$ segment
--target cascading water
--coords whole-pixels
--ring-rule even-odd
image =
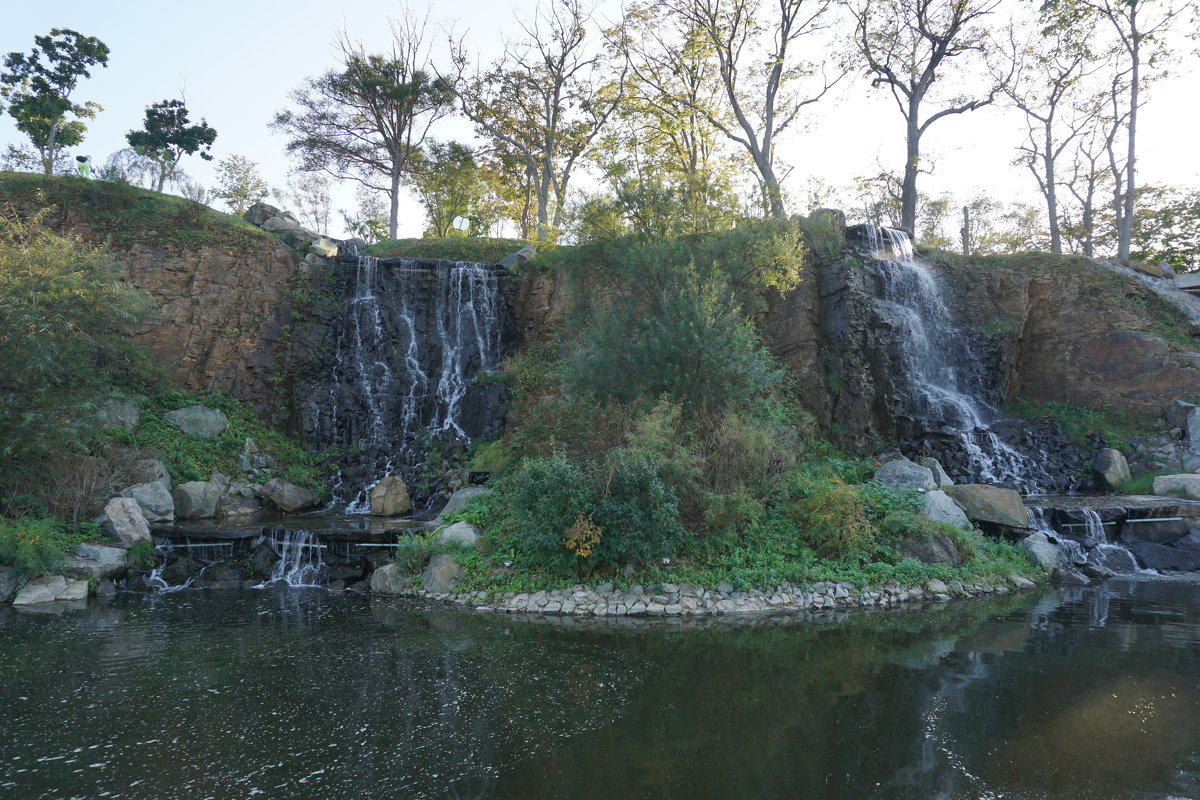
[[[990,427],[1002,416],[988,396],[997,393],[987,385],[986,373],[950,314],[937,279],[931,269],[915,255],[908,235],[901,231],[873,226],[862,226],[876,285],[876,307],[891,329],[891,340],[908,382],[897,416],[908,420],[913,431],[923,435],[933,433],[954,440],[973,481],[988,483],[1012,483],[1032,494],[1040,493],[1041,468],[1031,459],[1001,439]]]
[[[285,530],[273,530],[267,540],[278,557],[270,577],[263,585],[280,584],[295,587],[311,587],[323,585],[326,570],[323,555],[325,547],[311,531]]]
[[[502,421],[503,387],[477,380],[499,370],[513,327],[496,268],[486,264],[408,259],[385,259],[357,256],[326,377],[308,393],[306,431],[310,445],[317,449],[342,448],[342,468],[333,492],[334,500],[356,514],[369,512],[368,491],[381,476],[415,470],[425,459],[424,449],[433,438],[465,445],[479,435],[498,428]]]

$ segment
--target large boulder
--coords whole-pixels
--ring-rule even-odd
[[[1112,448],[1104,448],[1094,459],[1092,467],[1097,477],[1106,489],[1113,491],[1119,490],[1122,484],[1128,482],[1132,476],[1126,459],[1120,451]]]
[[[253,225],[261,227],[267,220],[280,214],[281,210],[266,203],[259,202],[251,205],[243,215],[243,219]]]
[[[338,251],[338,243],[325,237],[319,237],[310,242],[307,254],[316,255],[322,258],[331,258],[337,255]]]
[[[906,458],[899,458],[886,462],[875,474],[875,479],[881,483],[894,488],[903,488],[934,489],[938,485],[932,471],[928,468],[914,463]]]
[[[269,232],[281,234],[293,231],[303,230],[303,226],[295,215],[289,211],[282,211],[260,223],[260,227]]]
[[[161,482],[153,481],[128,487],[119,492],[120,496],[136,500],[146,521],[150,523],[171,523],[174,519],[174,501],[171,494]]]
[[[904,540],[895,545],[894,550],[899,558],[910,558],[928,564],[946,564],[959,567],[962,563],[962,555],[952,541],[947,537],[939,533],[933,533],[928,540],[912,538]]]
[[[163,415],[163,419],[186,434],[206,439],[213,439],[220,435],[228,425],[228,419],[222,411],[202,405],[194,405],[168,412]]]
[[[1154,495],[1182,495],[1192,499],[1200,499],[1200,474],[1175,474],[1155,477],[1153,481],[1152,491]]]
[[[428,592],[439,594],[451,592],[457,585],[462,576],[463,569],[449,554],[437,554],[432,557],[422,576],[422,586]]]
[[[137,460],[130,471],[129,479],[136,484],[160,482],[168,492],[172,489],[172,479],[166,467],[160,460],[152,458]]]
[[[504,256],[499,262],[499,266],[510,271],[518,270],[524,265],[533,261],[536,256],[536,248],[532,245],[528,245],[515,252]]]
[[[963,510],[945,491],[939,489],[927,492],[922,514],[932,521],[948,523],[957,527],[970,527],[970,522]]]
[[[191,481],[177,485],[172,494],[175,506],[175,514],[178,519],[209,519],[216,516],[222,492],[220,487],[212,482],[202,481]]]
[[[920,465],[925,467],[930,470],[933,474],[935,481],[939,487],[954,485],[954,482],[945,471],[941,464],[937,459],[930,457],[924,457],[920,459]]]
[[[234,480],[223,491],[220,502],[220,515],[225,518],[236,517],[248,517],[256,515],[262,510],[258,497],[262,488],[243,480]]]
[[[118,428],[133,428],[137,425],[140,414],[138,405],[136,401],[124,398],[109,398],[102,403],[99,410],[99,419],[101,426],[107,429]]]
[[[151,536],[147,522],[140,506],[134,498],[118,497],[109,500],[95,522],[101,529],[127,547],[140,540],[151,541]]]
[[[262,487],[262,495],[266,497],[280,509],[286,512],[292,512],[311,508],[317,505],[319,500],[313,493],[306,489],[289,483],[280,478],[273,478]]]
[[[411,511],[412,505],[406,485],[400,477],[394,476],[385,476],[371,489],[370,496],[371,514],[378,516],[396,516]]]
[[[22,588],[13,601],[13,606],[28,606],[58,601],[75,600],[85,600],[88,592],[88,585],[86,580],[69,580],[60,575],[52,575],[35,578],[27,583]]]
[[[944,487],[943,490],[958,503],[968,518],[975,521],[992,523],[1010,528],[1026,528],[1029,524],[1025,507],[1019,493],[1014,490],[987,484],[966,484],[956,486]]]
[[[1192,571],[1200,567],[1200,556],[1195,551],[1174,548],[1163,545],[1144,542],[1135,542],[1128,547],[1144,567],[1160,571]]]
[[[398,595],[411,588],[411,581],[409,577],[397,563],[389,563],[375,570],[372,574],[370,580],[370,588],[373,593],[385,595]]]
[[[1132,553],[1125,548],[1114,546],[1107,546],[1094,549],[1089,555],[1089,560],[1116,573],[1132,574],[1138,572],[1138,565]]]
[[[82,543],[76,546],[74,556],[69,556],[62,571],[68,575],[80,578],[102,579],[123,572],[127,566],[128,552],[124,547],[93,543]]]
[[[1063,565],[1062,553],[1057,546],[1051,542],[1045,533],[1039,531],[1026,536],[1017,545],[1035,565],[1040,569],[1047,572],[1051,572]]]
[[[457,522],[442,530],[437,539],[439,544],[456,544],[468,547],[475,547],[480,537],[480,532],[478,528],[465,522]]]

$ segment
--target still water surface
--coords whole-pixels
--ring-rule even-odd
[[[411,602],[298,590],[132,596],[56,616],[0,611],[0,797],[166,800],[465,798],[1200,798],[1200,584],[1115,580],[1100,588],[1061,590],[919,612],[860,614],[839,622],[812,618],[747,627],[588,629],[467,613]]]

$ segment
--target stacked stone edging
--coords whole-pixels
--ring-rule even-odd
[[[1006,581],[997,580],[994,585],[982,580],[971,583],[933,580],[922,586],[903,586],[896,582],[860,590],[850,583],[819,582],[808,586],[782,585],[770,591],[738,591],[728,584],[721,584],[715,589],[686,585],[660,584],[651,591],[636,585],[622,592],[608,583],[592,587],[580,585],[560,590],[506,594],[489,600],[489,592],[435,593],[415,588],[401,589],[396,596],[426,599],[471,608],[480,613],[534,614],[583,617],[704,617],[728,614],[763,614],[857,608],[890,608],[920,601],[941,601],[1006,593],[1035,588],[1035,582],[1019,576],[1012,576]]]

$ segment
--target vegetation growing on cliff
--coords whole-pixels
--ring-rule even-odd
[[[872,481],[871,463],[846,456],[825,442],[795,399],[782,370],[762,344],[751,320],[764,289],[789,290],[800,278],[809,247],[796,223],[768,223],[718,235],[669,240],[599,242],[577,249],[567,260],[577,282],[588,286],[555,342],[528,348],[508,363],[505,374],[516,396],[509,432],[501,440],[476,447],[477,466],[497,472],[496,493],[463,513],[486,530],[484,555],[463,557],[471,585],[481,588],[528,587],[598,578],[652,580],[709,584],[728,580],[748,589],[801,580],[836,579],[863,584],[1029,571],[1028,563],[1007,544],[925,519],[919,494],[892,490]],[[964,567],[922,564],[903,555],[913,541],[927,541],[935,535],[953,541],[965,558]]]
[[[11,172],[0,172],[0,196],[24,218],[50,206],[44,223],[57,229],[67,229],[74,222],[85,223],[118,247],[127,247],[136,242],[154,242],[177,245],[188,250],[211,246],[242,250],[269,247],[277,243],[273,237],[238,217],[218,212],[194,201],[138,188],[125,183],[60,176],[52,177]]]

